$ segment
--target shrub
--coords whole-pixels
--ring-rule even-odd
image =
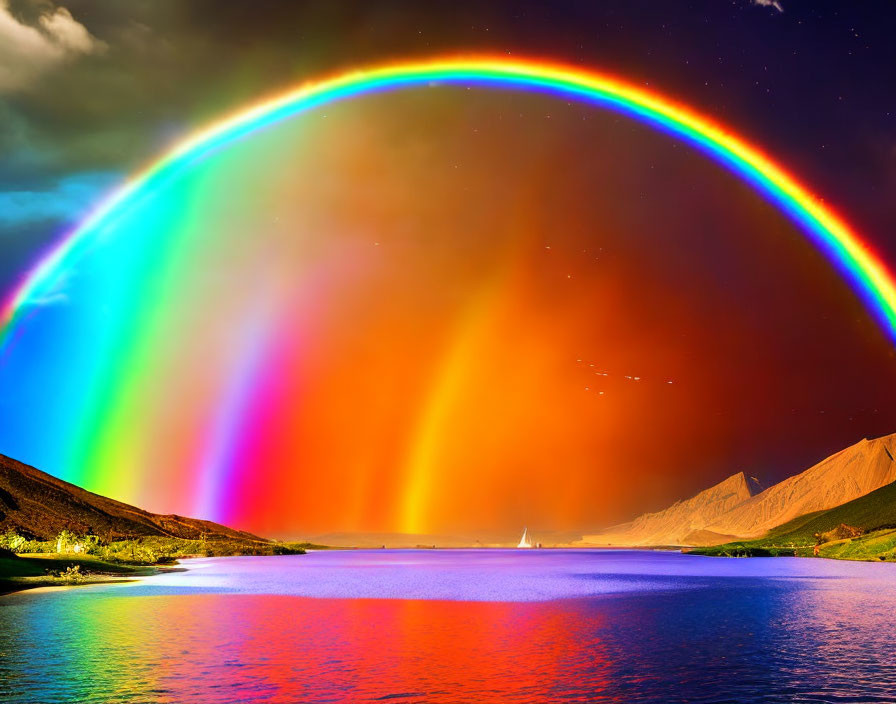
[[[56,553],[65,554],[75,552],[75,546],[77,543],[77,536],[68,530],[64,530],[57,535],[56,544]]]
[[[9,530],[0,537],[0,546],[15,553],[21,552],[26,543],[28,542],[26,538],[17,534],[13,530]]]
[[[56,541],[26,540],[18,552],[22,554],[43,553],[51,553],[56,551]]]
[[[86,574],[81,572],[81,568],[80,565],[72,565],[63,570],[59,574],[59,578],[64,582],[68,584],[78,584],[84,581],[86,577]]]
[[[101,540],[97,535],[87,535],[80,540],[83,547],[83,552],[87,554],[96,555],[100,552],[103,547]]]

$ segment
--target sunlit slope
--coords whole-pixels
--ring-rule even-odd
[[[743,503],[706,528],[715,532],[746,537],[755,537],[802,515],[835,507],[864,495],[896,480],[896,463],[893,458],[896,453],[896,433],[872,440],[865,439],[829,457],[803,472],[781,482]]]
[[[786,534],[790,540],[827,531],[843,522],[870,530],[890,523],[888,510],[896,513],[896,508],[887,507],[886,501],[896,476],[896,434],[870,440],[865,439],[829,457],[810,468],[758,493],[751,491],[752,485],[742,472],[715,486],[659,512],[645,514],[632,521],[583,538],[583,543],[619,545],[716,545],[740,538],[774,538],[777,542]]]
[[[866,533],[886,528],[896,528],[896,481],[868,494],[831,509],[795,519],[771,531],[755,542],[781,545],[792,544],[812,544],[827,537],[837,539],[839,535],[861,531]]]
[[[764,536],[755,540],[739,541],[698,549],[701,554],[723,556],[801,555],[805,556],[816,555],[822,557],[858,560],[885,560],[896,559],[896,481],[863,496],[834,508],[801,516],[774,529]]]
[[[707,526],[756,494],[759,489],[758,482],[740,472],[684,501],[680,501],[661,511],[641,515],[631,522],[612,527],[601,533],[583,536],[583,544],[638,545],[717,544],[735,536],[723,535],[705,530]]]

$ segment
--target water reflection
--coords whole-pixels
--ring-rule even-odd
[[[524,564],[537,558],[543,570],[578,582],[604,567],[618,577],[643,585],[665,573],[663,590],[612,591],[598,596],[515,602],[388,598],[312,598],[270,592],[271,571],[266,567],[262,590],[247,577],[256,568],[235,570],[242,576],[227,588],[179,587],[176,579],[133,587],[83,588],[39,594],[20,594],[0,599],[0,702],[345,702],[397,700],[406,702],[561,701],[636,702],[896,702],[894,566],[779,559],[764,567],[751,560],[728,561],[666,556],[582,554],[519,558]],[[408,567],[406,555],[383,557],[376,570],[399,571],[412,593],[428,569],[440,572],[451,557],[432,554]],[[292,561],[278,576],[283,583],[301,582]],[[235,561],[208,564],[209,575],[224,574]],[[341,570],[350,570],[351,553],[334,557]],[[355,553],[360,573],[370,569],[369,558]],[[502,569],[483,556],[486,571]],[[748,576],[736,576],[731,565],[739,565]]]

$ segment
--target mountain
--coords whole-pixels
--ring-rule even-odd
[[[597,534],[583,536],[582,542],[590,544],[617,545],[709,545],[727,541],[735,536],[719,534],[706,528],[735,507],[754,496],[761,488],[756,478],[748,477],[742,472],[738,473],[684,501],[680,501],[661,511],[644,514],[630,522],[611,527]]]
[[[54,538],[64,529],[79,534],[95,534],[107,540],[145,536],[163,536],[188,539],[211,538],[225,538],[243,541],[265,541],[262,538],[212,522],[175,515],[158,515],[87,491],[8,457],[0,455],[0,533],[10,530],[30,539],[46,540]]]
[[[780,525],[805,514],[830,509],[862,496],[896,480],[896,433],[872,440],[865,439],[829,457],[803,472],[784,480],[737,506],[706,528],[713,531],[741,537],[757,537]]]
[[[692,552],[704,555],[721,556],[816,555],[823,557],[858,560],[896,560],[896,481],[858,498],[831,509],[806,514],[779,526],[756,539],[731,541],[725,544],[692,548]]]
[[[807,514],[828,510],[863,496],[896,480],[896,433],[872,440],[865,439],[829,457],[810,468],[762,491],[756,492],[756,483],[739,473],[685,501],[681,501],[662,511],[643,515],[630,522],[583,537],[581,544],[608,545],[713,545],[728,542],[736,538],[750,538],[760,536],[779,526]]]

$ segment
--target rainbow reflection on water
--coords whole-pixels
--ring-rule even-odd
[[[230,558],[198,561],[191,570],[130,586],[115,585],[18,594],[0,599],[0,702],[351,702],[399,699],[406,702],[559,701],[636,702],[891,701],[896,687],[896,667],[891,656],[896,629],[891,617],[896,605],[893,565],[782,558],[729,560],[660,553],[581,551],[356,551],[322,553],[292,558]],[[294,596],[311,589],[344,598]],[[446,587],[457,590],[455,599],[440,598],[452,572]],[[502,584],[511,601],[495,601]]]

